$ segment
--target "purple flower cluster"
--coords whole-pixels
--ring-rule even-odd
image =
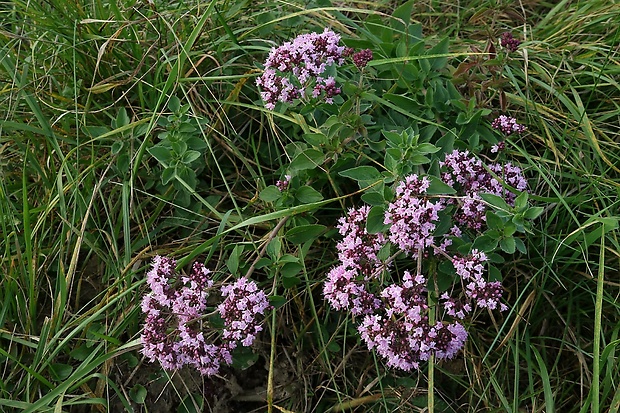
[[[505,148],[505,142],[501,141],[496,144],[493,145],[491,149],[491,153],[497,153],[502,152]]]
[[[350,311],[354,315],[370,314],[379,308],[381,302],[377,297],[366,290],[366,284],[363,279],[360,279],[358,271],[347,267],[343,265],[339,265],[330,270],[324,283],[323,289],[324,297],[334,309],[339,310]]]
[[[366,228],[366,223],[368,215],[370,211],[370,207],[366,205],[357,209],[353,208],[349,209],[347,216],[339,219],[338,228],[340,234],[344,238],[337,244],[338,256],[343,265],[357,271],[366,277],[370,277],[384,267],[384,263],[379,259],[377,255],[386,242],[385,236],[381,233],[369,234]]]
[[[428,309],[426,297],[426,279],[421,275],[414,277],[406,270],[401,284],[391,284],[381,292],[382,304],[382,313],[369,314],[364,317],[358,328],[360,336],[370,350],[374,349],[381,356],[385,359],[388,366],[408,371],[419,368],[419,362],[428,360],[433,353],[440,359],[452,359],[463,346],[467,338],[467,334],[463,326],[457,322],[445,323],[439,321],[430,326],[427,313]]]
[[[495,163],[486,166],[480,160],[475,158],[467,151],[455,150],[451,153],[446,155],[444,161],[439,164],[443,168],[442,180],[446,183],[459,191],[462,195],[458,200],[458,208],[454,215],[454,219],[459,225],[476,230],[481,230],[486,221],[486,206],[481,200],[480,193],[488,193],[504,197],[511,206],[516,196],[511,192],[505,189],[503,183],[520,191],[526,190],[527,184],[520,168],[508,163],[503,165]],[[446,204],[457,202],[453,200],[445,200]]]
[[[147,275],[147,284],[151,291],[143,297],[141,307],[146,316],[141,339],[143,346],[142,352],[151,361],[159,361],[166,370],[178,369],[186,365],[193,366],[202,374],[209,376],[217,373],[222,363],[230,365],[232,361],[231,351],[240,343],[245,346],[251,345],[256,335],[262,329],[259,318],[269,307],[265,293],[259,290],[254,282],[241,279],[231,286],[223,286],[220,293],[227,298],[218,309],[224,320],[225,328],[218,345],[213,342],[217,332],[204,327],[209,291],[215,283],[210,278],[211,271],[202,264],[194,263],[189,275],[177,275],[175,271],[176,261],[167,257],[156,256]],[[237,303],[236,309],[231,309],[230,301]]]
[[[288,189],[289,183],[290,185],[291,176],[286,174],[283,180],[278,180],[275,185],[281,193],[282,192]]]
[[[514,133],[519,134],[523,133],[526,129],[525,125],[518,124],[516,118],[510,117],[503,115],[501,115],[492,121],[492,127],[502,132],[506,136],[510,135]]]
[[[321,93],[325,93],[325,100],[328,104],[333,102],[333,97],[340,93],[340,88],[336,87],[334,77],[322,77],[328,66],[343,64],[345,47],[340,45],[340,36],[326,28],[323,33],[311,33],[298,36],[294,40],[272,49],[264,65],[265,70],[262,76],[257,79],[257,83],[262,89],[261,95],[266,107],[274,110],[276,102],[292,103],[294,99],[306,97],[306,89],[314,80],[315,84],[312,93],[312,97],[318,97]]]
[[[480,231],[484,223],[486,206],[481,200],[480,193],[492,193],[502,197],[511,204],[516,196],[504,189],[504,184],[523,191],[527,185],[519,168],[507,163],[486,165],[465,151],[454,150],[439,164],[443,170],[441,177],[445,183],[457,190],[457,197],[429,196],[430,178],[411,175],[396,184],[394,201],[388,204],[383,219],[389,227],[385,232],[369,234],[366,229],[370,206],[349,210],[347,215],[339,220],[338,229],[343,238],[337,245],[339,264],[330,270],[323,287],[324,297],[335,310],[348,311],[359,320],[358,333],[369,349],[373,350],[385,360],[387,366],[409,371],[418,368],[420,362],[428,360],[433,355],[439,359],[453,358],[463,347],[468,335],[462,323],[475,307],[504,311],[507,307],[500,302],[503,290],[500,282],[489,282],[484,278],[487,258],[484,253],[476,250],[465,256],[448,252],[454,239],[462,237],[465,230]],[[418,272],[414,277],[409,271],[404,271],[402,281],[385,286],[384,282],[392,259],[401,253],[421,259],[427,256],[430,248],[437,259],[449,258],[462,285],[462,289],[454,288],[451,293],[443,292],[433,310],[435,317],[431,322],[426,278]],[[435,234],[440,212],[451,206],[455,203],[454,224],[446,234]],[[383,249],[396,247],[397,252],[388,259],[379,259]]]
[[[365,49],[358,52],[354,53],[353,52],[352,58],[353,62],[358,69],[363,69],[373,58],[373,54],[371,50],[369,49]]]
[[[488,259],[484,253],[474,249],[469,256],[461,257],[453,257],[452,262],[457,274],[465,284],[465,294],[468,299],[476,303],[477,307],[488,308],[492,310],[499,308],[502,312],[508,308],[500,301],[502,293],[501,283],[499,281],[491,282],[487,282],[484,278],[484,264]],[[467,303],[463,310],[468,312],[471,306]],[[456,311],[455,307],[452,311]]]
[[[240,278],[234,284],[222,287],[221,292],[226,299],[218,306],[218,310],[224,321],[225,325],[223,333],[223,340],[233,342],[240,342],[245,346],[250,346],[254,341],[257,334],[262,330],[261,319],[264,314],[270,307],[267,297],[263,291],[258,289],[255,283],[244,278]]]
[[[511,32],[505,32],[501,35],[500,42],[501,46],[505,48],[510,52],[516,52],[521,42],[518,39],[514,38]]]
[[[433,203],[424,196],[430,184],[430,180],[426,177],[420,178],[415,174],[406,177],[396,188],[396,200],[388,205],[384,220],[384,224],[391,224],[389,231],[389,240],[402,250],[409,253],[415,252],[419,248],[429,247],[433,242],[433,234],[438,218],[438,214],[445,206],[438,202]]]
[[[369,314],[378,308],[380,301],[366,290],[364,281],[377,276],[387,265],[378,258],[378,253],[386,243],[385,235],[381,234],[369,234],[366,229],[366,221],[370,210],[370,206],[364,206],[358,209],[353,208],[348,211],[348,215],[339,219],[338,229],[343,238],[337,245],[338,254],[341,264],[333,268],[328,274],[324,286],[324,296],[336,310],[350,310],[354,315]]]

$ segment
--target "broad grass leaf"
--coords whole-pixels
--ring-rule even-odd
[[[310,240],[315,239],[322,233],[324,232],[326,228],[324,225],[314,224],[309,224],[295,227],[286,232],[285,238],[290,242],[294,244],[302,244]]]

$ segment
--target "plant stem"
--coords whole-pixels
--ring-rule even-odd
[[[437,295],[436,263],[434,259],[430,261],[429,276],[432,277],[432,282],[433,288],[429,288],[427,299],[427,303],[429,307],[429,326],[434,326],[436,322],[436,308],[434,303],[433,294]],[[428,386],[427,407],[429,413],[434,413],[434,407],[435,403],[434,396],[434,368],[435,356],[432,352],[428,362]],[[421,255],[422,251],[420,249],[419,254],[420,254],[419,258],[421,261]],[[420,267],[417,272],[421,272]]]

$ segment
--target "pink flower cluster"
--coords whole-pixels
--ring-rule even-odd
[[[285,175],[284,179],[282,180],[278,180],[275,185],[280,192],[282,192],[288,189],[290,183],[291,177],[290,175]]]
[[[508,308],[499,301],[503,292],[500,281],[488,282],[484,279],[484,264],[488,259],[484,252],[473,249],[470,255],[462,257],[452,257],[452,263],[457,274],[465,284],[465,294],[468,300],[474,302],[479,307],[494,310],[499,308],[502,312]],[[465,314],[472,308],[469,303],[465,304],[462,308],[457,308],[452,301],[448,306],[448,314],[462,319]],[[450,302],[449,297],[443,296],[442,298]],[[461,313],[456,314],[460,309]]]
[[[480,192],[492,193],[503,197],[509,203],[514,201],[516,195],[505,190],[502,182],[519,190],[525,190],[526,182],[519,168],[508,163],[485,165],[466,151],[454,150],[441,163],[443,181],[454,188],[460,196],[454,197],[428,196],[428,192],[431,182],[429,178],[410,175],[396,185],[394,201],[388,204],[384,216],[384,223],[390,226],[384,232],[370,234],[366,229],[370,206],[350,209],[347,215],[338,221],[338,231],[344,238],[337,243],[339,264],[329,271],[323,287],[324,297],[335,310],[348,311],[359,320],[358,332],[369,350],[373,350],[385,360],[387,366],[409,371],[417,368],[432,355],[439,359],[453,358],[464,346],[467,334],[462,322],[476,307],[503,311],[508,308],[500,302],[503,290],[500,282],[489,282],[484,278],[487,259],[485,253],[475,250],[465,256],[447,251],[454,238],[463,237],[465,230],[480,231],[485,220],[485,204],[481,201]],[[436,253],[435,258],[449,257],[462,286],[442,293],[434,309],[435,320],[430,323],[427,279],[418,272],[415,276],[405,270],[401,281],[385,286],[384,281],[390,267],[390,261],[400,253],[422,259],[428,256],[429,249]],[[446,234],[435,235],[439,214],[455,203],[454,224]],[[382,250],[393,247],[398,251],[389,258],[380,260]]]
[[[292,103],[294,99],[306,97],[306,89],[313,80],[315,84],[312,94],[315,98],[324,92],[326,103],[333,103],[333,97],[340,93],[340,88],[336,87],[334,77],[322,77],[328,66],[343,64],[345,47],[340,45],[340,36],[326,28],[323,33],[311,33],[298,36],[294,40],[272,49],[264,65],[266,71],[257,79],[257,83],[262,89],[261,95],[267,109],[274,109],[277,102]]]
[[[494,119],[491,126],[495,129],[499,130],[506,135],[510,135],[514,133],[519,134],[523,133],[526,129],[525,125],[518,124],[515,118],[503,115],[501,115],[495,119]]]
[[[251,346],[254,341],[256,336],[262,329],[260,317],[270,308],[267,297],[263,291],[258,289],[255,283],[244,278],[240,278],[234,284],[222,287],[221,292],[226,299],[218,306],[218,310],[225,323],[225,327],[223,331],[223,340],[231,342],[240,342],[245,346]]]
[[[480,193],[488,193],[504,197],[509,204],[514,203],[515,194],[505,189],[503,184],[521,191],[526,190],[527,184],[520,168],[512,165],[511,163],[486,165],[466,151],[455,150],[451,153],[446,155],[444,160],[440,164],[444,171],[441,176],[443,181],[459,191],[462,195],[458,200],[458,208],[454,215],[454,219],[458,224],[474,230],[481,230],[486,221],[486,206],[481,200]],[[457,202],[453,200],[446,200],[447,204]]]
[[[372,294],[366,290],[364,281],[378,276],[379,272],[387,265],[380,260],[377,255],[386,242],[385,236],[381,234],[369,234],[366,228],[366,221],[370,210],[370,206],[364,206],[358,209],[353,208],[348,210],[348,215],[339,219],[338,228],[343,239],[337,243],[338,254],[341,264],[333,268],[327,275],[327,279],[324,285],[324,296],[336,310],[350,310],[354,315],[369,314],[378,308],[380,301]]]
[[[402,250],[409,253],[416,252],[419,247],[423,249],[433,244],[433,235],[438,217],[438,212],[445,208],[441,203],[428,200],[424,195],[430,184],[430,180],[426,177],[420,178],[415,174],[406,177],[396,188],[396,200],[388,205],[384,220],[384,224],[391,224],[389,231],[389,240]]]
[[[347,215],[339,220],[338,229],[343,238],[337,245],[338,253],[341,263],[330,271],[323,286],[323,295],[335,310],[350,311],[352,315],[363,317],[357,329],[369,350],[374,350],[385,359],[388,366],[408,371],[419,367],[419,362],[426,360],[433,354],[440,359],[453,358],[464,344],[468,334],[459,322],[441,321],[429,324],[426,284],[427,280],[420,274],[413,276],[409,271],[405,271],[401,282],[382,288],[377,275],[389,268],[389,263],[380,260],[377,255],[381,249],[386,247],[387,239],[383,233],[369,234],[365,227],[370,207],[364,206],[358,209],[350,209]],[[416,214],[425,204],[415,203],[414,199],[422,199],[429,184],[428,179],[411,175],[398,185],[397,196],[404,201],[397,205],[401,215],[430,220],[436,219],[436,214]],[[400,235],[411,237],[421,249],[432,243],[432,229],[414,225],[411,217],[409,232]],[[395,238],[394,244],[402,250],[410,250],[410,240],[401,245]],[[374,286],[381,290],[376,295],[368,290]],[[414,212],[408,215],[404,209],[408,204]],[[394,211],[385,213],[395,217]],[[416,231],[423,234],[412,235]]]
[[[439,321],[429,325],[426,284],[426,280],[421,274],[414,277],[406,270],[401,284],[393,284],[386,287],[381,294],[381,310],[365,316],[357,329],[360,336],[370,350],[374,349],[377,353],[385,359],[388,366],[408,371],[419,368],[419,362],[428,360],[433,353],[439,359],[452,359],[463,346],[468,334],[459,322],[443,322]]]
[[[360,69],[363,69],[373,58],[373,54],[371,50],[369,49],[366,49],[362,50],[352,54],[352,58],[354,65]]]
[[[379,259],[377,255],[386,242],[385,236],[381,233],[369,234],[366,228],[366,223],[368,215],[370,211],[370,206],[365,205],[357,209],[353,208],[349,209],[347,216],[339,219],[337,227],[343,238],[337,245],[338,257],[344,266],[351,268],[368,277],[374,274],[384,266],[383,262]]]
[[[209,277],[211,273],[203,264],[194,263],[189,275],[179,275],[175,273],[176,261],[168,257],[156,256],[147,275],[147,282],[150,292],[144,296],[141,307],[145,315],[145,322],[141,338],[143,346],[142,353],[151,361],[159,361],[165,369],[172,370],[178,369],[186,365],[193,366],[202,374],[209,376],[217,373],[222,363],[230,365],[232,361],[231,351],[240,343],[245,346],[251,345],[257,333],[261,331],[260,318],[269,307],[265,293],[257,289],[256,284],[243,278],[232,285],[222,287],[221,294],[227,298],[218,308],[226,326],[218,344],[213,343],[216,332],[209,328],[205,328],[206,321],[207,299],[214,283]],[[232,310],[230,302],[237,302],[237,308]]]

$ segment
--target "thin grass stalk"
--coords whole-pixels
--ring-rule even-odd
[[[276,353],[276,311],[274,308],[272,311],[271,324],[272,322],[271,335],[271,342],[269,366],[268,376],[267,391],[267,399],[268,413],[272,413],[273,411],[274,382],[273,378]],[[274,294],[276,294],[276,290],[274,289]]]
[[[594,330],[593,351],[593,374],[591,390],[592,397],[591,402],[591,411],[595,413],[599,412],[600,395],[599,394],[600,382],[600,356],[601,334],[602,310],[604,287],[605,250],[605,236],[603,231],[600,248],[596,295],[595,308]],[[604,227],[604,223],[600,224]]]

